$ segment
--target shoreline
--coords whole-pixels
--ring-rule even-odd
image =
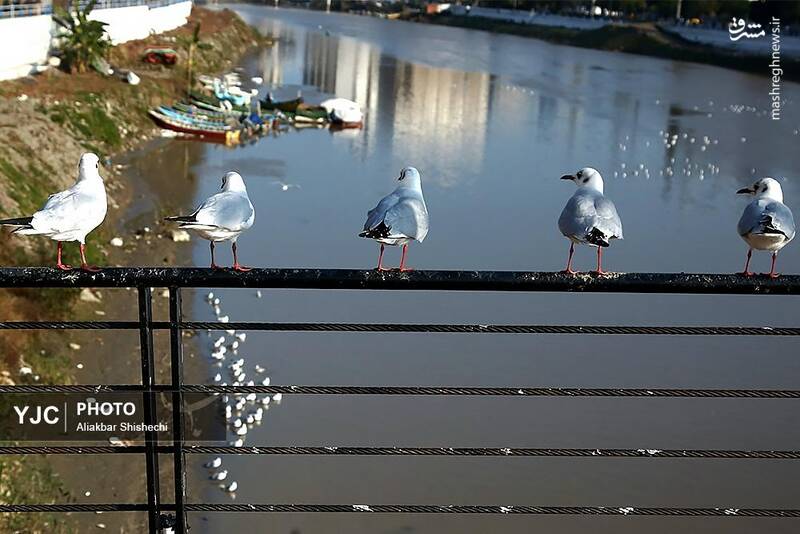
[[[697,44],[659,28],[657,24],[639,23],[620,25],[608,25],[598,29],[579,30],[561,27],[518,23],[485,18],[443,14],[431,15],[419,14],[399,18],[405,21],[454,27],[533,38],[561,45],[633,54],[663,59],[708,65],[770,77],[769,57],[746,54],[735,54],[713,46]],[[786,57],[781,59],[785,80],[800,82],[800,60]]]
[[[146,181],[147,166],[177,164],[175,154],[158,158],[159,147],[167,145],[145,111],[153,106],[180,99],[186,88],[185,50],[179,47],[178,39],[201,25],[201,39],[211,46],[195,52],[195,74],[226,72],[252,48],[271,42],[230,10],[217,11],[195,7],[186,25],[161,34],[115,46],[110,53],[111,63],[135,71],[142,81],[135,87],[93,72],[73,75],[55,71],[36,76],[0,82],[0,133],[7,141],[0,149],[0,215],[10,217],[38,210],[48,194],[73,184],[75,163],[82,152],[93,151],[100,155],[109,204],[107,219],[87,240],[89,261],[102,265],[128,264],[133,256],[142,265],[157,265],[184,260],[192,253],[192,243],[175,243],[158,218],[163,206],[143,192],[170,185]],[[104,336],[92,331],[49,333],[15,331],[0,333],[4,348],[0,355],[0,384],[139,382],[138,336]],[[68,456],[0,457],[0,487],[7,502],[93,502],[104,493],[122,501],[140,501],[144,475],[138,463],[91,456],[81,463]],[[7,320],[53,320],[67,317],[71,320],[130,320],[136,294],[125,289],[82,292],[74,290],[31,289],[0,290],[0,295],[9,310]],[[142,514],[99,516],[92,514],[10,514],[0,519],[0,530],[55,533],[88,531],[103,522],[111,531],[139,531]],[[6,233],[8,246],[0,249],[0,263],[7,265],[49,265],[55,248],[48,239],[13,237]],[[148,66],[139,61],[142,47],[171,41],[180,56],[176,67]],[[167,305],[159,290],[153,292],[154,312],[164,317]],[[200,153],[201,146],[186,143],[183,164]],[[69,243],[65,248],[65,262],[75,261],[78,247]],[[170,188],[171,202],[191,202],[190,190],[176,196]],[[123,247],[110,246],[110,240],[117,235],[125,238]],[[120,358],[116,365],[106,365],[110,353]],[[34,370],[30,376],[18,371],[23,365]],[[120,480],[140,480],[142,484],[120,484]],[[23,472],[31,484],[19,484]],[[165,483],[172,469],[162,469]],[[159,364],[160,373],[170,366]]]

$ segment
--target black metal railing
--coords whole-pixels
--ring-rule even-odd
[[[184,393],[243,393],[321,395],[421,395],[613,397],[760,398],[800,398],[800,390],[740,389],[380,386],[323,386],[311,385],[227,386],[183,383],[183,330],[239,330],[337,332],[404,332],[516,334],[667,335],[688,336],[799,336],[800,328],[759,326],[596,326],[574,325],[413,324],[234,322],[184,321],[181,310],[181,287],[383,290],[663,293],[761,295],[800,295],[800,276],[762,277],[748,278],[736,275],[702,274],[615,274],[603,277],[534,272],[419,271],[406,273],[354,270],[258,269],[245,273],[183,268],[111,268],[95,273],[38,268],[0,269],[0,287],[130,287],[138,290],[138,321],[0,321],[0,329],[138,330],[141,349],[141,384],[99,385],[28,385],[0,386],[0,393],[142,392],[146,424],[156,423],[154,396],[160,392],[171,393],[173,431],[171,444],[161,444],[154,432],[146,434],[144,445],[112,446],[1,446],[0,454],[144,454],[146,459],[147,503],[0,504],[0,513],[46,512],[147,511],[149,532],[160,532],[167,512],[174,513],[175,532],[187,532],[187,512],[339,513],[536,514],[712,516],[743,517],[800,517],[800,509],[555,506],[329,504],[187,503],[185,454],[403,456],[678,458],[800,460],[799,450],[717,450],[457,447],[304,447],[282,446],[261,447],[197,446],[184,444]],[[153,333],[156,329],[170,331],[171,383],[156,385]],[[158,463],[160,454],[172,455],[174,478],[174,503],[162,503]],[[154,321],[152,310],[152,287],[169,287],[169,321]]]

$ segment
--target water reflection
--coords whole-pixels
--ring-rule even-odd
[[[533,151],[553,155],[546,147],[555,145],[566,159],[577,161],[568,167],[591,163],[605,172],[625,179],[625,168],[643,164],[651,176],[668,174],[674,157],[690,177],[700,177],[700,170],[719,166],[734,187],[757,173],[786,175],[791,169],[766,138],[777,138],[788,144],[793,118],[781,124],[745,123],[724,105],[731,101],[753,101],[752,76],[722,71],[738,83],[716,85],[710,93],[720,104],[695,96],[697,67],[677,64],[657,74],[659,60],[570,49],[500,35],[489,42],[484,35],[437,27],[436,32],[449,32],[448,40],[406,24],[370,21],[367,28],[339,16],[278,10],[268,18],[256,17],[262,28],[278,38],[276,46],[260,53],[257,70],[272,86],[285,89],[287,95],[302,87],[306,93],[343,96],[357,101],[367,110],[366,129],[358,136],[348,131],[352,149],[363,158],[388,148],[394,156],[414,161],[418,167],[435,168],[437,184],[451,186],[466,178],[462,167],[485,168],[489,134],[498,137],[496,129],[526,138],[537,145]],[[700,155],[700,146],[682,143],[664,148],[657,131],[718,138],[733,130],[754,130],[750,144],[721,151],[711,146]],[[597,63],[574,59],[583,53]],[[531,49],[545,49],[534,55]]]
[[[256,227],[239,240],[250,264],[281,267],[372,267],[375,245],[355,237],[367,210],[392,187],[396,170],[410,163],[420,168],[432,220],[430,236],[410,255],[417,268],[490,269],[561,269],[568,244],[555,228],[558,214],[572,190],[557,178],[588,163],[600,169],[625,223],[626,239],[608,251],[609,268],[632,271],[733,271],[741,268],[745,248],[734,228],[743,204],[733,193],[756,174],[785,175],[784,189],[789,205],[800,206],[800,189],[791,174],[796,168],[797,110],[787,108],[786,122],[770,124],[760,112],[765,104],[761,77],[635,56],[556,46],[530,39],[330,14],[240,6],[266,32],[279,37],[277,46],[254,55],[244,69],[264,77],[280,95],[290,97],[300,88],[311,102],[333,94],[358,101],[368,113],[364,130],[291,132],[234,150],[208,145],[194,167],[197,200],[215,190],[222,171],[235,167],[245,175],[258,215]],[[587,387],[797,387],[798,365],[790,340],[726,339],[448,336],[324,335],[252,333],[247,356],[268,368],[276,384],[565,385]],[[254,437],[252,444],[371,445],[615,446],[769,448],[790,447],[798,438],[797,414],[788,407],[765,411],[760,403],[588,402],[558,399],[532,402],[464,399],[306,398],[292,396]],[[739,467],[667,463],[647,465],[628,463],[525,461],[510,463],[427,463],[423,458],[374,463],[368,459],[269,459],[255,469],[253,458],[234,459],[242,502],[489,502],[631,504],[785,505],[796,469],[764,475],[763,464]],[[791,324],[795,315],[792,300],[773,299],[754,316],[749,299],[595,295],[396,294],[270,291],[260,300],[250,292],[230,292],[231,320],[605,324]],[[517,523],[451,518],[225,517],[210,517],[207,531],[258,529],[364,533],[393,531],[446,532],[586,532],[586,523],[523,518]],[[675,522],[634,523],[590,524],[594,532],[672,532]],[[693,532],[748,532],[747,525],[692,522]],[[787,246],[780,263],[789,272],[800,272],[800,246]],[[207,262],[206,244],[197,243],[196,263]],[[585,248],[576,255],[581,268],[592,264]],[[797,85],[786,83],[785,94],[797,98]],[[283,191],[275,180],[302,186]]]

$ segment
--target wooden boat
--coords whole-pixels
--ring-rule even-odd
[[[189,122],[170,117],[155,110],[150,110],[148,113],[153,121],[159,126],[166,129],[182,133],[194,135],[204,140],[229,144],[233,144],[238,143],[240,135],[240,130],[227,126],[203,126]]]
[[[177,60],[177,54],[174,49],[167,47],[153,47],[151,48],[147,48],[142,52],[142,61],[152,64],[174,65]]]
[[[239,112],[230,112],[214,110],[207,107],[203,107],[194,104],[183,102],[177,102],[171,106],[178,111],[192,115],[200,115],[207,116],[211,118],[228,118],[232,117],[237,118],[242,114]]]
[[[279,101],[273,100],[269,94],[266,99],[260,101],[263,109],[272,110],[277,110],[285,112],[290,112],[294,113],[303,102],[303,98],[299,95],[297,98],[285,101]]]
[[[331,122],[329,128],[332,131],[339,131],[353,129],[359,129],[363,127],[363,122]]]
[[[332,128],[340,129],[351,128],[361,128],[363,125],[363,114],[360,110],[354,109],[346,109],[336,109],[331,112],[330,116]]]
[[[329,119],[329,115],[328,111],[324,108],[320,106],[309,106],[304,104],[300,104],[297,108],[294,115],[309,119],[316,120],[322,119],[323,121],[327,121]]]
[[[225,110],[227,106],[223,107],[222,101],[215,96],[211,95],[207,95],[196,91],[189,91],[189,95],[193,102],[197,103],[198,105],[203,104],[211,106],[216,110]],[[245,113],[249,111],[249,107],[245,105],[237,105],[229,102],[227,102],[230,106],[230,111],[245,112]]]
[[[210,116],[200,112],[186,112],[167,106],[160,106],[156,111],[168,117],[202,126],[202,125],[223,126],[229,123],[227,121],[236,120],[225,116]]]

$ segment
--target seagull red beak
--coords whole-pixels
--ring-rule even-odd
[[[564,175],[559,179],[564,180],[574,180],[577,178],[573,175]]]

